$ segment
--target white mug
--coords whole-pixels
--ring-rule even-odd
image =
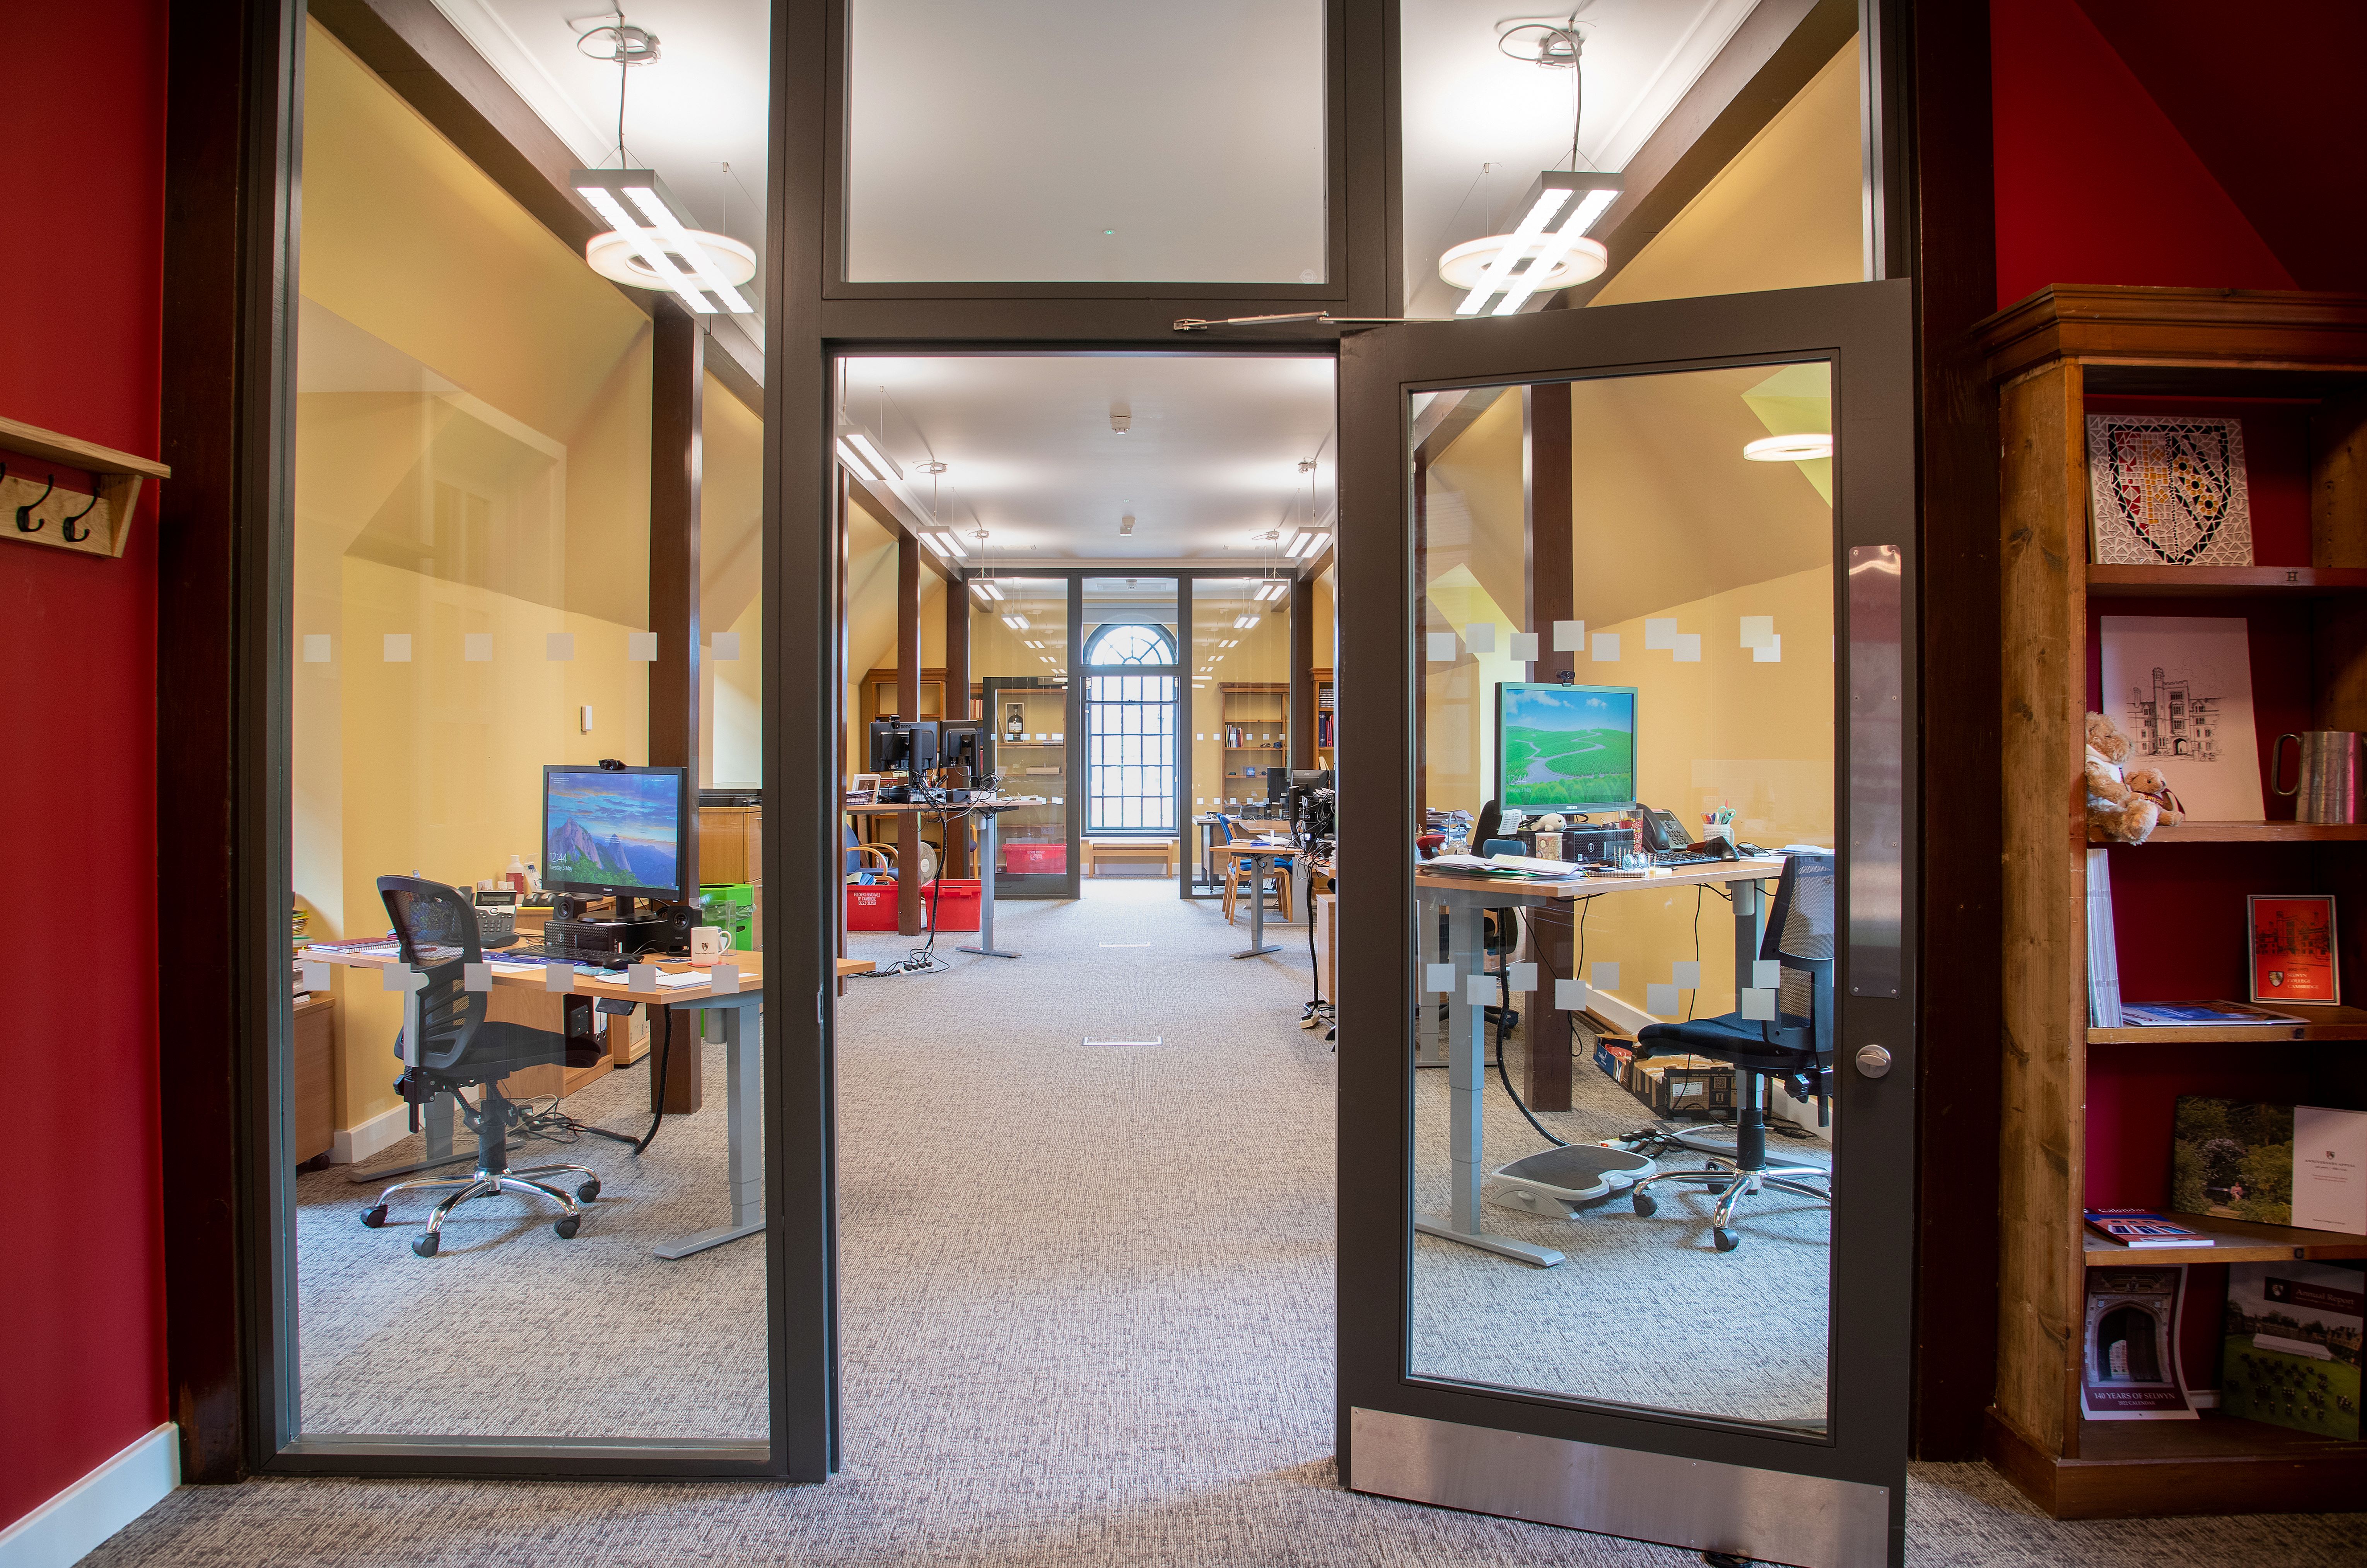
[[[697,926],[691,931],[691,961],[694,966],[704,967],[711,966],[734,949],[733,934],[727,929],[712,926]]]

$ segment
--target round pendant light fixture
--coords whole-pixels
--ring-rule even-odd
[[[1600,241],[1580,236],[1557,245],[1539,237],[1500,234],[1463,242],[1442,254],[1437,270],[1441,279],[1454,289],[1470,290],[1493,266],[1499,277],[1511,278],[1516,269],[1528,292],[1551,291],[1585,282],[1602,275],[1607,268],[1607,250]],[[1500,266],[1498,256],[1517,244],[1518,250]],[[1562,253],[1548,262],[1543,259],[1557,248]]]
[[[696,229],[680,230],[704,257],[683,254],[670,242],[673,237],[644,227],[638,234],[614,230],[594,236],[586,244],[586,262],[600,276],[629,286],[654,290],[673,290],[675,276],[708,277],[709,271],[726,286],[736,288],[752,280],[757,265],[753,248],[730,236]],[[652,247],[671,265],[672,275],[662,276],[645,255]]]
[[[1829,459],[1833,455],[1834,442],[1830,433],[1803,433],[1766,437],[1749,442],[1744,449],[1743,457],[1748,460],[1759,462],[1780,462]]]

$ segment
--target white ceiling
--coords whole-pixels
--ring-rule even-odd
[[[1509,59],[1498,47],[1499,31],[1515,19],[1563,20],[1573,14],[1568,6],[1533,18],[1508,12],[1500,0],[1402,0],[1403,176],[1408,314],[1448,314],[1461,295],[1436,278],[1437,258],[1449,245],[1505,229],[1504,217],[1542,170],[1569,166],[1573,73]],[[1579,128],[1579,166],[1621,171],[1755,7],[1756,0],[1578,0],[1574,17],[1583,39],[1583,117]]]
[[[1319,519],[1332,510],[1335,478],[1333,360],[1310,357],[1192,357],[1001,356],[850,358],[843,362],[843,412],[901,466],[909,491],[927,506],[932,478],[917,467],[933,458],[949,465],[937,481],[937,514],[978,556],[972,529],[986,527],[988,558],[998,570],[1089,562],[1264,565],[1275,547],[1254,537],[1308,515],[1311,485],[1297,462],[1314,457],[1312,509]],[[1129,432],[1113,431],[1113,410],[1131,413]],[[1138,519],[1130,537],[1117,532],[1126,513]]]

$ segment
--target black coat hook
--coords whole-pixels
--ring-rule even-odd
[[[32,502],[18,506],[16,516],[16,526],[19,532],[33,533],[40,531],[45,525],[45,521],[32,521],[29,515],[44,501],[54,488],[54,474],[51,474],[42,494]]]
[[[98,505],[99,497],[95,489],[86,506],[80,512],[72,517],[60,518],[62,537],[67,542],[81,542],[89,539],[93,530],[85,528],[77,531],[74,525],[89,515]]]

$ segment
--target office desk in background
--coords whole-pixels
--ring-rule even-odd
[[[1044,797],[1002,797],[991,801],[956,802],[942,806],[919,802],[847,802],[844,808],[848,815],[859,818],[876,815],[900,817],[920,813],[934,817],[941,812],[956,823],[967,814],[974,824],[980,887],[979,945],[957,947],[963,952],[1016,960],[1022,955],[996,948],[994,938],[997,824],[1001,814],[1010,810],[1049,804]],[[919,891],[899,877],[900,912],[908,902],[917,911]]]
[[[1486,973],[1482,927],[1486,909],[1547,908],[1593,897],[1693,885],[1728,884],[1732,892],[1737,989],[1750,987],[1759,949],[1761,906],[1760,881],[1782,875],[1783,858],[1772,858],[1673,869],[1665,876],[1591,878],[1552,882],[1510,881],[1416,868],[1415,896],[1419,902],[1445,908],[1449,922],[1449,1027],[1450,1210],[1444,1221],[1416,1220],[1416,1231],[1550,1268],[1565,1260],[1558,1251],[1489,1233],[1484,1227],[1482,1188],[1486,1178],[1481,1119],[1488,1051],[1486,1005],[1472,1002],[1470,979]],[[1540,1036],[1547,1037],[1563,1014],[1531,1004],[1533,1055]],[[1549,977],[1540,970],[1538,994],[1549,1001],[1551,978],[1581,978],[1564,974]],[[1418,929],[1435,932],[1435,915],[1425,915]],[[1425,981],[1419,994],[1425,999],[1434,994]]]

